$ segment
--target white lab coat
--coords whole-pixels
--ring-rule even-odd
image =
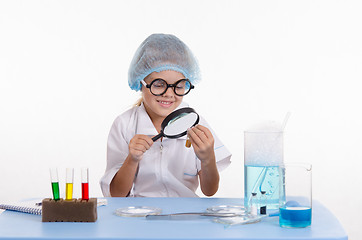
[[[197,197],[195,192],[199,184],[198,179],[198,172],[201,168],[201,162],[196,156],[192,147],[185,148],[186,136],[176,139],[172,139],[164,138],[155,142],[150,149],[145,152],[142,159],[139,164],[139,168],[129,196],[140,197]],[[107,165],[104,176],[101,179],[100,183],[102,191],[105,197],[110,197],[110,184],[115,175],[129,154],[128,145],[131,139],[137,134],[141,134],[154,136],[158,134],[142,103],[140,107],[133,107],[116,118],[111,128],[108,139],[107,152]],[[216,136],[213,131],[201,116],[199,124],[206,127],[212,132],[214,139],[214,146],[217,165],[219,171],[227,167],[230,163],[231,154]],[[187,107],[187,103],[181,103],[178,108]]]

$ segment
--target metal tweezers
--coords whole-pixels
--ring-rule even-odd
[[[171,214],[151,215],[146,215],[146,219],[149,220],[184,220],[197,219],[207,217],[234,217],[241,216],[240,214],[230,213],[217,213],[199,212],[191,212],[187,213],[177,213]]]

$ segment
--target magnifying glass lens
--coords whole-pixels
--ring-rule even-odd
[[[167,136],[176,136],[181,134],[186,131],[187,131],[187,129],[193,126],[196,122],[198,118],[198,115],[195,113],[190,112],[192,113],[183,113],[171,120],[164,129],[164,134]]]
[[[198,124],[199,120],[199,115],[191,108],[182,108],[173,112],[167,116],[164,120],[161,125],[161,132],[157,135],[152,138],[153,141],[155,141],[163,136],[169,138],[178,138],[186,135],[187,133],[187,129],[188,129]]]

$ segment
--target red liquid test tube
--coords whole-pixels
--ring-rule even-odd
[[[82,168],[81,171],[81,176],[82,192],[82,200],[89,200],[89,183],[88,168]]]

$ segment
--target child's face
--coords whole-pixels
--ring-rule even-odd
[[[166,92],[162,96],[157,96],[153,95],[148,88],[142,86],[142,92],[143,100],[145,108],[151,119],[154,123],[158,120],[162,120],[179,106],[182,101],[183,97],[181,96],[177,96],[174,92],[173,88],[169,87]],[[173,84],[179,80],[185,78],[182,74],[176,71],[166,70],[168,71],[154,72],[147,76],[144,80],[148,85],[155,79],[161,79],[165,80],[169,84]]]

